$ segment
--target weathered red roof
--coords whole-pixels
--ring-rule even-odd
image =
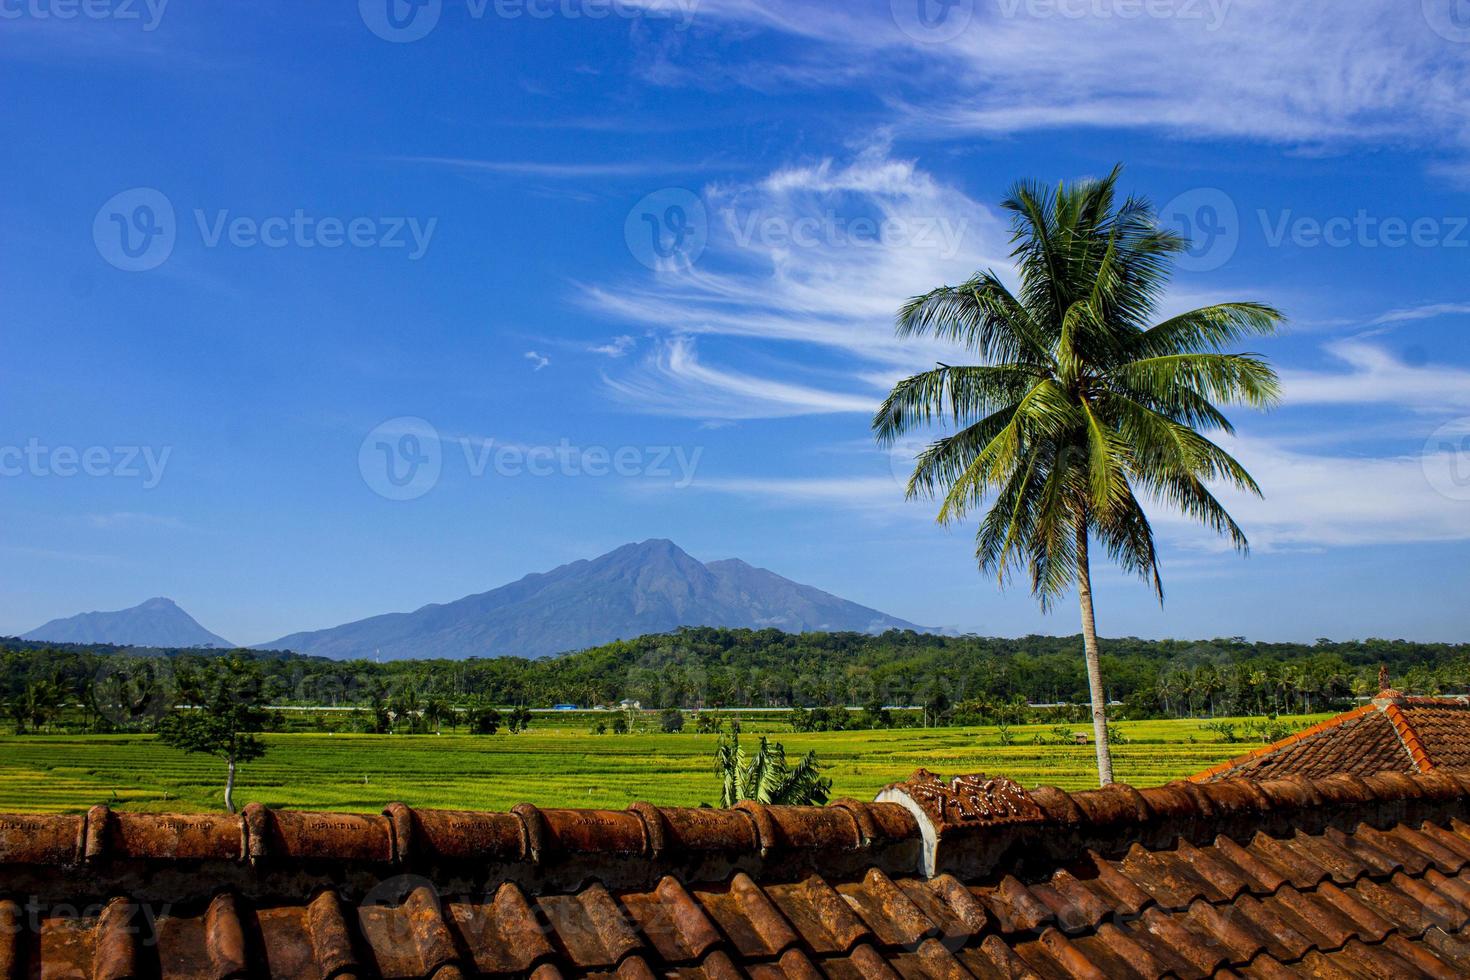
[[[1408,696],[1387,689],[1369,703],[1194,775],[1195,782],[1237,777],[1270,778],[1286,775],[1317,777],[1340,773],[1367,775],[1383,771],[1426,772],[1441,767],[1470,770],[1470,699]]]
[[[545,810],[523,805],[508,814],[418,811],[396,804],[377,816],[272,811],[255,805],[238,817],[137,815],[97,807],[84,816],[0,816],[0,977],[386,977],[859,977],[1466,976],[1470,967],[1470,775],[1439,773],[1182,783],[1140,791],[1123,785],[1076,794],[972,776],[947,783],[923,771],[869,803],[845,801],[823,808],[667,809],[638,804],[625,811]]]

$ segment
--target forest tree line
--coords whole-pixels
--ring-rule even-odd
[[[530,660],[512,657],[451,660],[341,661],[279,653],[233,651],[255,662],[269,704],[359,708],[379,731],[395,717],[453,714],[485,716],[494,709],[614,706],[627,699],[647,709],[786,708],[922,706],[936,723],[984,720],[1025,705],[1084,704],[1088,698],[1079,637],[987,638],[892,631],[878,635],[694,628],[613,643],[553,658]],[[1101,641],[1105,678],[1119,718],[1190,717],[1300,713],[1338,709],[1377,692],[1379,665],[1387,665],[1395,688],[1423,694],[1470,693],[1470,644],[1419,643],[1391,640],[1266,644],[1237,638],[1191,641],[1121,638]],[[142,729],[172,706],[181,680],[223,651],[148,651],[100,646],[55,645],[0,640],[0,701],[17,730],[42,730],[66,713],[95,731]]]

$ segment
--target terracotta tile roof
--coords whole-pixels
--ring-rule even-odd
[[[98,807],[83,816],[0,816],[0,977],[311,977],[393,977],[800,978],[1470,976],[1470,775],[1441,772],[1183,783],[1139,791],[1124,785],[1074,794],[974,776],[947,782],[922,771],[869,803],[845,801],[823,808],[664,809],[640,804],[623,811],[544,810],[524,805],[507,814],[419,811],[395,804],[377,816],[287,812],[253,806],[238,817],[131,814]]]
[[[1369,703],[1266,746],[1203,771],[1192,778],[1199,782],[1241,776],[1260,779],[1289,775],[1319,777],[1343,772],[1363,776],[1385,771],[1424,772],[1440,767],[1470,770],[1470,699],[1408,696],[1387,689]]]

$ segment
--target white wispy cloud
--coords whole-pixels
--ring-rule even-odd
[[[1470,303],[1458,302],[1454,303],[1433,303],[1395,309],[1378,316],[1370,322],[1374,325],[1384,325],[1438,318],[1442,316],[1463,315],[1470,315]]]
[[[1409,365],[1378,346],[1358,340],[1329,343],[1323,349],[1348,367],[1343,371],[1306,371],[1287,369],[1281,371],[1284,404],[1291,406],[1334,404],[1392,405],[1422,412],[1470,411],[1470,369],[1438,364]]]
[[[1223,443],[1257,479],[1265,494],[1264,499],[1220,487],[1217,495],[1246,531],[1256,551],[1292,549],[1470,540],[1470,499],[1445,494],[1431,478],[1448,474],[1470,475],[1470,455],[1448,448],[1377,457],[1315,453],[1289,449],[1267,438],[1223,439]],[[796,507],[837,508],[894,521],[933,521],[938,504],[905,500],[901,477],[887,475],[844,477],[800,478],[774,477],[701,478],[693,484],[696,489],[734,495],[769,504]],[[1154,503],[1145,503],[1161,541],[1176,549],[1213,551],[1229,549],[1228,542],[1179,513]],[[974,523],[963,525],[973,534]]]
[[[605,383],[617,395],[639,410],[692,418],[733,420],[851,412],[872,414],[882,395],[835,391],[707,366],[698,359],[693,338],[676,336],[661,343],[656,351],[634,370],[614,377],[604,376]]]
[[[701,478],[691,485],[703,490],[765,500],[786,505],[805,505],[836,506],[898,515],[905,506],[902,486],[893,479],[878,477],[755,478]],[[906,509],[918,515],[919,509],[911,506]]]
[[[1434,29],[1432,5],[1373,2],[1333,5],[1281,3],[1277,0],[1171,0],[1139,6],[1106,0],[976,0],[951,6],[948,26],[964,28],[943,42],[902,15],[911,4],[833,5],[820,0],[703,0],[698,14],[702,25],[725,25],[734,33],[760,29],[802,38],[807,53],[796,70],[785,70],[785,83],[851,84],[855,75],[866,76],[888,100],[897,118],[932,131],[937,124],[961,131],[1006,133],[1065,126],[1156,129],[1191,138],[1235,135],[1308,146],[1394,140],[1465,150],[1470,138],[1462,106],[1470,70],[1463,48]],[[711,73],[705,62],[680,74],[676,51],[660,64],[662,78],[687,84]],[[715,75],[717,81],[764,85],[765,64],[747,65]],[[1464,171],[1452,161],[1439,166]]]
[[[523,357],[533,364],[533,370],[538,372],[549,366],[551,362],[549,358],[534,350],[529,350],[524,353]]]
[[[594,353],[599,353],[612,358],[622,358],[632,351],[637,345],[636,339],[629,335],[620,335],[605,344],[592,346],[588,349]]]
[[[601,314],[662,335],[714,335],[780,343],[779,360],[763,366],[763,373],[799,372],[811,359],[811,345],[855,361],[850,374],[864,387],[880,388],[884,382],[957,353],[948,345],[895,338],[892,315],[919,285],[962,281],[980,267],[1005,268],[1006,232],[994,212],[924,171],[912,160],[895,159],[881,142],[842,162],[826,159],[779,169],[752,183],[711,186],[704,194],[709,226],[708,246],[694,265],[621,282],[581,285],[581,302]],[[877,399],[866,392],[804,392],[805,385],[777,380],[756,382],[749,374],[700,364],[688,338],[664,344],[637,374],[611,376],[610,388],[644,408],[705,417],[765,417],[784,406],[791,415],[815,410],[870,411]],[[761,406],[744,410],[731,403],[731,394],[759,392]],[[698,372],[730,375],[740,381],[728,385]]]
[[[1385,456],[1331,455],[1289,450],[1263,438],[1225,440],[1226,448],[1238,457],[1262,486],[1264,499],[1222,489],[1221,498],[1258,548],[1317,547],[1470,540],[1470,502],[1443,494],[1429,478],[1438,470],[1470,466],[1470,461],[1444,450]],[[1205,532],[1187,532],[1185,518],[1158,508],[1157,520],[1174,526],[1173,539],[1203,542]]]

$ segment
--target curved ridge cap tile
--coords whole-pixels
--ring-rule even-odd
[[[147,860],[215,860],[238,861],[244,856],[239,817],[225,814],[164,814],[113,812],[108,822],[106,853],[119,857]]]
[[[1417,780],[1420,776],[1402,772],[1387,771],[1364,777],[1364,782],[1373,792],[1380,803],[1416,801],[1422,799],[1425,795]]]
[[[750,801],[740,801],[734,809],[746,815],[755,829],[760,857],[766,857],[776,845],[776,827],[768,806]]]
[[[108,840],[107,834],[111,816],[111,812],[108,806],[100,804],[91,807],[86,813],[84,827],[84,843],[82,851],[83,861],[90,863],[101,859],[105,856]]]
[[[268,810],[262,808],[269,817],[262,822],[269,841],[268,856],[272,859],[391,863],[393,859],[390,827],[388,818],[378,815],[310,811]]]
[[[918,839],[923,835],[917,819],[906,807],[898,803],[865,801],[850,799],[842,799],[833,804],[851,812],[858,825],[865,848],[893,842]]]
[[[648,850],[648,834],[643,820],[638,814],[622,810],[568,809],[540,809],[542,828],[547,835],[546,842],[557,857],[592,854],[605,855],[645,855]]]
[[[413,828],[415,816],[413,809],[400,802],[391,802],[380,812],[388,821],[390,837],[390,852],[394,863],[406,863],[413,854],[414,846]]]
[[[1441,768],[1415,776],[1416,782],[1423,791],[1425,799],[1443,803],[1451,802],[1462,799],[1466,794],[1464,786],[1449,772]]]
[[[856,817],[851,811],[840,807],[786,806],[769,806],[766,810],[778,834],[778,842],[781,848],[823,852],[848,852],[860,850],[863,846],[864,839]]]
[[[523,838],[523,854],[534,864],[540,864],[543,858],[549,835],[546,826],[545,816],[539,808],[529,803],[519,803],[510,811],[521,821]]]
[[[1286,810],[1300,810],[1319,806],[1323,799],[1309,779],[1296,775],[1288,775],[1259,781],[1256,786],[1271,802],[1273,809]]]
[[[419,810],[405,808],[412,818],[409,845],[405,849],[400,830],[397,837],[400,862],[411,858],[435,858],[443,860],[520,861],[526,856],[526,836],[521,818],[511,813],[477,811]]]
[[[1072,794],[1072,799],[1085,816],[1087,822],[1097,826],[1145,822],[1150,816],[1147,805],[1137,791],[1130,786],[1115,783],[1105,787]]]
[[[1147,788],[1139,791],[1145,803],[1156,819],[1166,820],[1195,819],[1205,816],[1200,807],[1198,795],[1189,792],[1186,784],[1177,781],[1160,786]]]
[[[1222,820],[1237,816],[1268,813],[1280,806],[1280,801],[1267,792],[1263,782],[1248,778],[1229,778],[1195,786],[1202,797],[1208,800],[1210,808],[1209,819]]]
[[[85,848],[85,817],[73,815],[46,815],[0,814],[0,865],[23,865],[68,866],[78,863]]]
[[[1325,804],[1329,806],[1358,806],[1377,801],[1374,792],[1360,776],[1350,773],[1336,773],[1319,779],[1314,783]]]
[[[1204,820],[1211,820],[1216,816],[1217,808],[1207,787],[1213,783],[1206,783],[1193,780],[1187,780],[1170,785],[1177,785],[1183,793],[1189,796],[1199,813],[1199,817]]]
[[[666,844],[673,853],[698,852],[754,853],[762,846],[759,833],[752,814],[735,809],[695,808],[659,808],[666,835]]]
[[[271,848],[269,840],[272,812],[262,804],[252,802],[246,805],[241,812],[241,821],[243,841],[243,850],[252,864],[270,856]]]
[[[1037,804],[1047,822],[1068,826],[1078,825],[1085,819],[1085,815],[1070,793],[1053,786],[1041,786],[1030,792],[1031,797]]]
[[[668,821],[661,809],[649,802],[639,801],[629,805],[626,810],[636,815],[642,823],[649,857],[656,860],[662,857],[667,847],[668,835]]]

